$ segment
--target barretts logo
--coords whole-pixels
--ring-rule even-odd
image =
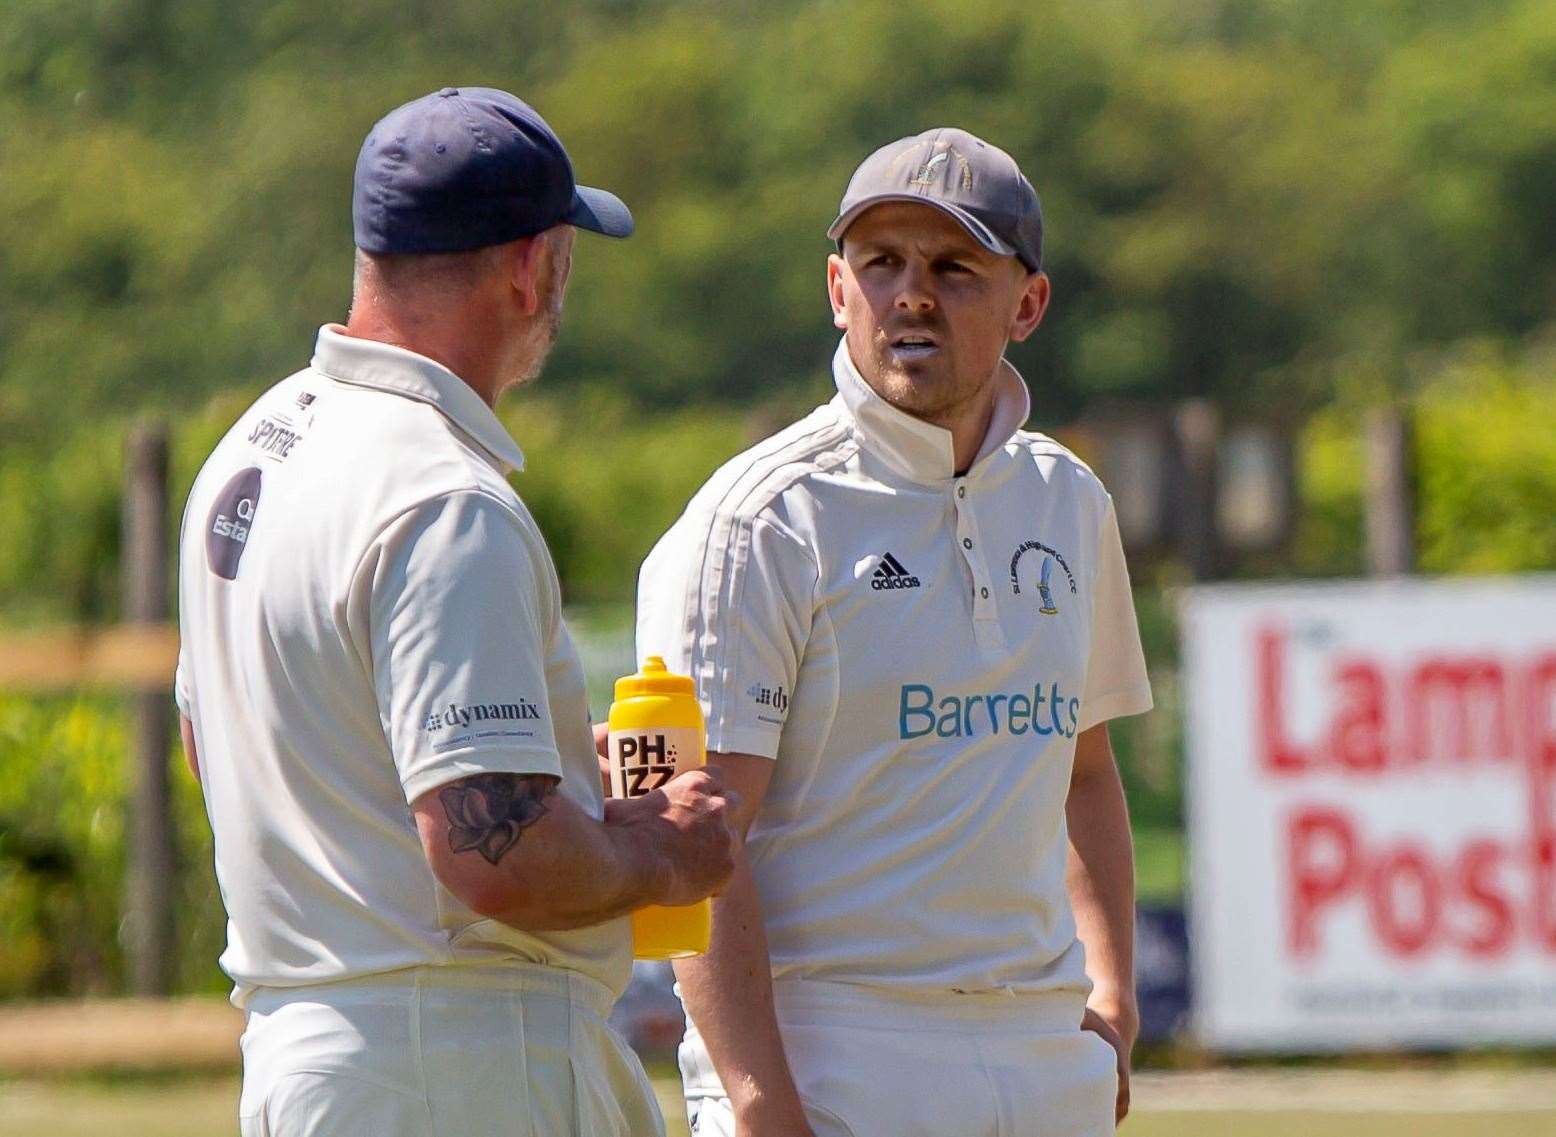
[[[1031,734],[1072,739],[1077,734],[1080,698],[1067,694],[1058,682],[1037,683],[1026,689],[1000,692],[940,692],[926,683],[909,683],[900,687],[898,725],[900,739],[906,741],[927,736],[950,738]]]

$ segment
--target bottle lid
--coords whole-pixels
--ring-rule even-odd
[[[662,657],[655,655],[645,657],[639,673],[621,677],[615,681],[614,698],[619,701],[637,696],[652,695],[670,695],[695,696],[695,686],[691,677],[672,673],[668,670]]]

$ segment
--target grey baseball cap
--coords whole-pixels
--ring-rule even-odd
[[[1030,271],[1036,272],[1041,264],[1043,225],[1038,195],[1010,155],[965,131],[954,128],[937,128],[893,142],[875,151],[855,170],[843,197],[838,215],[826,235],[839,243],[848,227],[868,208],[886,201],[914,201],[937,207],[959,221],[977,241],[996,254],[1017,256]]]

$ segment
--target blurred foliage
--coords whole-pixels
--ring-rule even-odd
[[[746,403],[805,382],[825,365],[832,335],[822,296],[823,233],[852,166],[883,141],[939,123],[963,124],[1017,154],[1044,196],[1057,301],[1042,333],[1013,353],[1035,385],[1040,419],[1062,421],[1099,393],[1157,400],[1208,393],[1229,404],[1312,408],[1346,383],[1397,385],[1400,353],[1475,336],[1520,337],[1550,318],[1556,283],[1556,9],[1544,0],[1369,0],[1195,0],[1163,7],[1108,0],[1077,6],[1050,0],[792,0],[776,4],[599,0],[552,4],[355,0],[323,9],[293,0],[217,5],[205,0],[12,0],[0,10],[0,131],[8,141],[0,187],[0,442],[36,437],[83,418],[152,404],[183,412],[217,390],[254,391],[303,362],[315,324],[344,314],[350,284],[350,178],[359,141],[387,108],[450,82],[515,88],[546,113],[568,143],[582,178],[620,191],[640,218],[637,238],[581,246],[567,329],[547,379],[554,387],[592,386],[634,404]]]
[[[691,494],[723,460],[755,440],[750,423],[731,409],[712,409],[652,414],[637,413],[597,392],[569,402],[530,395],[503,404],[499,413],[525,452],[526,468],[512,480],[545,534],[570,602],[596,602],[629,599],[634,595],[638,567],[652,545],[681,512]]]
[[[36,699],[0,695],[0,950],[0,997],[108,993],[122,989],[125,965],[119,918],[125,866],[125,811],[128,740],[127,710],[121,701],[101,698]],[[176,891],[180,915],[177,976],[180,990],[221,990],[222,977],[215,964],[224,936],[221,904],[211,872],[211,841],[199,790],[180,763],[173,778],[180,865]]]
[[[223,428],[260,389],[306,362],[316,324],[343,316],[350,296],[350,181],[358,142],[387,108],[452,81],[507,85],[532,99],[567,139],[581,178],[619,190],[639,216],[631,242],[581,241],[563,336],[541,387],[503,410],[532,461],[518,483],[551,538],[571,600],[626,598],[638,560],[701,476],[747,441],[826,394],[832,330],[822,292],[823,234],[851,168],[877,144],[936,123],[962,123],[1017,154],[1043,193],[1056,301],[1040,333],[1011,353],[1032,382],[1036,424],[1064,423],[1098,400],[1165,404],[1187,395],[1213,395],[1227,412],[1295,423],[1317,413],[1307,444],[1303,533],[1287,560],[1259,570],[1343,573],[1360,568],[1354,414],[1379,397],[1408,399],[1438,414],[1483,398],[1521,423],[1520,399],[1537,419],[1547,396],[1518,386],[1543,373],[1529,362],[1556,309],[1556,9],[1538,0],[1368,0],[1192,0],[1166,9],[1111,0],[1079,7],[1046,0],[804,0],[581,0],[566,11],[532,0],[500,5],[357,0],[322,11],[294,0],[215,6],[204,0],[11,0],[0,15],[0,275],[0,612],[8,622],[115,615],[118,438],[130,413],[155,410],[176,421],[177,495]],[[1538,498],[1549,471],[1521,430],[1489,434],[1475,451],[1443,445],[1426,426],[1423,524],[1424,563],[1461,568],[1550,564],[1550,533]],[[1515,514],[1491,529],[1455,515],[1505,490]]]
[[[1556,524],[1552,521],[1556,490],[1556,343],[1537,341],[1516,352],[1494,341],[1477,339],[1436,357],[1411,360],[1419,390],[1410,403],[1415,427],[1414,460],[1418,486],[1418,570],[1430,574],[1482,574],[1556,570]],[[1303,507],[1290,567],[1302,575],[1358,575],[1364,572],[1363,521],[1364,458],[1359,407],[1344,399],[1314,416],[1305,429],[1299,475]]]

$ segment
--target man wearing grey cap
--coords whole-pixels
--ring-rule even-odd
[[[604,1020],[630,975],[629,911],[646,904],[688,904],[720,887],[734,867],[726,799],[715,776],[697,771],[635,801],[603,803],[578,657],[561,616],[559,582],[537,526],[506,478],[525,459],[492,410],[501,391],[535,377],[557,334],[576,227],[624,238],[633,228],[626,206],[607,192],[577,186],[563,145],[534,109],[501,90],[449,87],[393,110],[370,131],[356,166],[353,213],[357,257],[350,320],[321,328],[311,364],[264,393],[217,446],[194,483],[183,522],[180,573],[181,649],[176,687],[186,753],[205,794],[229,933],[222,962],[246,1017],[240,1121],[244,1135],[402,1137],[438,1134],[643,1137],[664,1127],[639,1062]]]
[[[748,841],[728,890],[715,901],[712,951],[676,965],[690,1024],[680,1053],[689,1113],[699,1137],[968,1137],[1090,1137],[1111,1132],[1127,1108],[1127,1055],[1137,1027],[1132,972],[1133,867],[1127,812],[1105,722],[1152,704],[1111,499],[1089,469],[1051,438],[1021,429],[1031,407],[1026,386],[1003,352],[1036,331],[1049,301],[1039,198],[1010,156],[962,130],[938,129],[882,147],[855,172],[832,228],[826,282],[840,342],[833,361],[836,398],[718,471],[648,557],[639,582],[638,645],[695,677],[708,715],[710,762],[741,798],[734,814]]]

